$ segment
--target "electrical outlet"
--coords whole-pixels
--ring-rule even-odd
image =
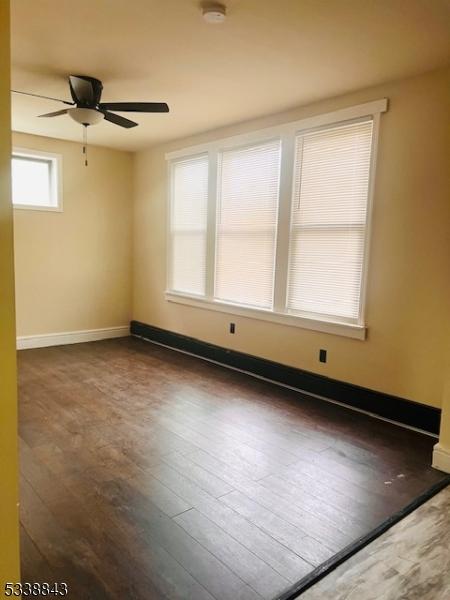
[[[230,323],[230,325],[229,330],[230,334],[234,334],[235,332],[235,323]]]
[[[320,349],[319,354],[319,361],[323,363],[326,363],[327,361],[327,351],[324,349]]]

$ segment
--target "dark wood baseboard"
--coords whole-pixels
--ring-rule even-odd
[[[294,388],[298,390],[333,400],[348,406],[369,412],[381,417],[437,435],[439,430],[441,412],[439,409],[394,396],[330,378],[247,354],[228,349],[186,336],[133,320],[130,325],[131,334],[138,337],[191,353],[200,357],[211,360],[229,367],[236,368]]]

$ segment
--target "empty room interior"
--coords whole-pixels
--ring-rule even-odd
[[[64,597],[77,600],[446,600],[450,599],[450,0],[129,0],[0,0],[0,597]]]

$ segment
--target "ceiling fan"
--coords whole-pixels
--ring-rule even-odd
[[[75,121],[87,127],[95,124],[104,119],[116,125],[126,128],[136,127],[138,123],[110,111],[152,113],[165,113],[169,112],[168,104],[161,102],[100,102],[103,88],[102,82],[95,78],[83,75],[70,75],[68,79],[71,95],[73,102],[12,90],[14,92],[58,101],[74,107],[40,115],[40,117],[54,117],[67,114]]]

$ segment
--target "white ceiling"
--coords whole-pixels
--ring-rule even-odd
[[[443,66],[450,62],[450,0],[227,0],[228,17],[223,25],[209,25],[202,18],[198,3],[190,0],[12,0],[12,88],[70,100],[66,77],[70,74],[86,74],[102,79],[104,86],[102,101],[168,101],[170,114],[126,115],[140,123],[139,127],[127,131],[104,121],[89,130],[91,143],[129,150],[135,150],[158,143],[286,109],[393,79],[405,77]],[[37,115],[65,107],[56,102],[13,94],[13,130],[79,141],[82,128],[67,116],[38,120]]]

